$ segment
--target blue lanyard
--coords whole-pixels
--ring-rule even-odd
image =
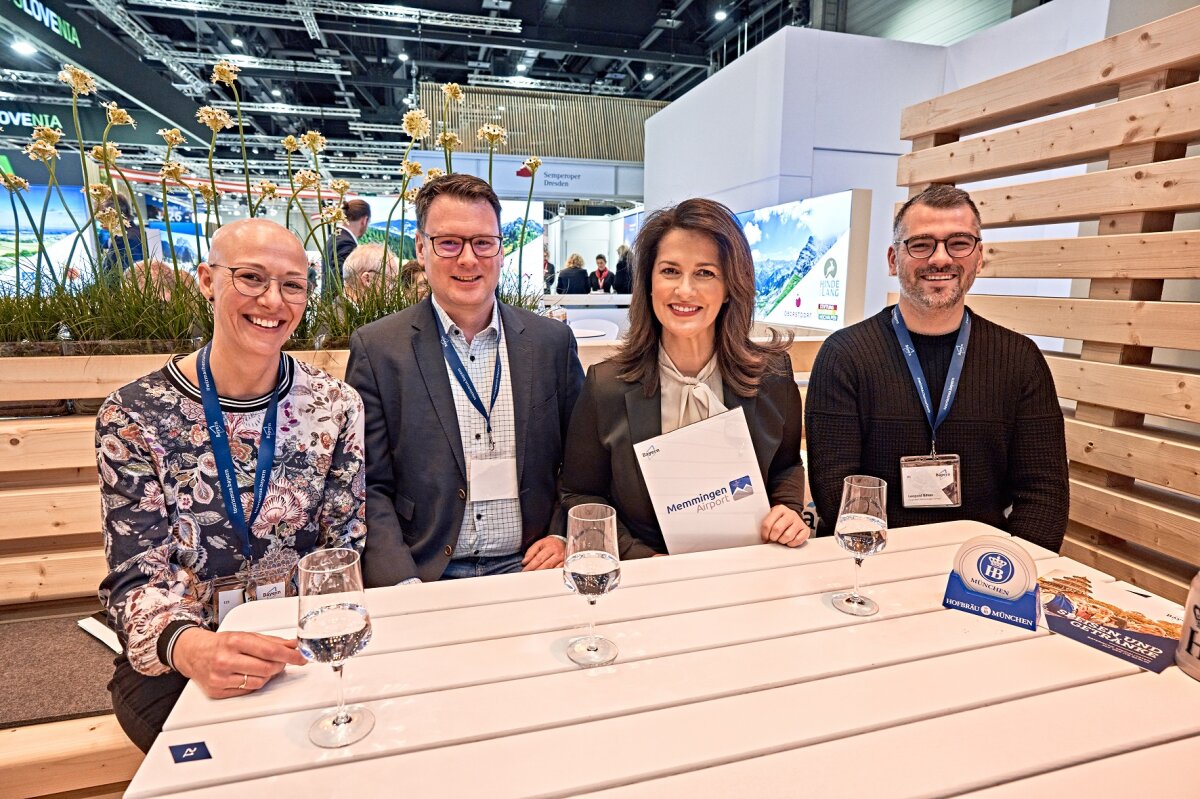
[[[277,383],[271,395],[262,426],[254,486],[252,516],[246,519],[237,485],[237,480],[219,399],[211,373],[209,361],[211,341],[199,351],[197,363],[201,397],[211,444],[218,472],[221,491],[231,525],[241,540],[243,554],[247,562],[252,560],[250,530],[263,504],[269,483],[275,455],[278,390],[284,376],[284,362],[281,354]]]
[[[942,394],[941,401],[935,418],[928,387],[909,332],[896,305],[892,310],[892,324],[930,426],[933,450],[936,454],[936,435],[938,429],[948,415],[957,393],[969,341],[971,326],[970,312],[965,309]]]
[[[484,407],[480,396],[442,324],[437,309],[433,309],[436,324],[445,359],[456,379],[474,408],[478,411],[485,421],[490,446],[494,449],[490,417],[498,396],[501,380],[501,371],[502,321],[497,318],[498,336],[490,403],[487,408]],[[494,311],[498,316],[499,310],[498,304]]]

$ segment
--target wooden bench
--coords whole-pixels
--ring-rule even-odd
[[[1200,208],[1200,157],[1186,157],[1188,145],[1200,139],[1200,6],[1079,49],[912,106],[902,113],[901,136],[913,143],[913,152],[900,158],[897,183],[915,193],[931,183],[968,184],[985,179],[1010,178],[1001,188],[970,189],[986,229],[1068,222],[1096,223],[1096,234],[1068,238],[991,242],[985,231],[985,268],[968,302],[982,316],[1023,333],[1078,341],[1079,353],[1048,356],[1058,393],[1067,406],[1066,430],[1070,472],[1070,524],[1062,553],[1180,602],[1200,562],[1200,435],[1200,301],[1200,255],[1200,232],[1174,229],[1177,212]],[[987,278],[1075,278],[1089,281],[1085,296],[1070,298],[988,296]],[[1086,164],[1104,167],[1065,177],[1036,174],[1040,170]],[[1163,293],[1165,280],[1183,281],[1183,291]]]

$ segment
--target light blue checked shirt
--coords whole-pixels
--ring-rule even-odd
[[[501,322],[498,303],[494,304],[491,322],[468,343],[461,330],[432,297],[433,307],[485,406],[490,400],[497,352],[501,360],[501,383],[495,406],[491,413],[494,450],[489,445],[486,421],[471,403],[447,363],[446,368],[457,415],[463,453],[468,466],[473,458],[516,458],[516,432],[507,336],[503,338],[504,347],[499,347]],[[469,496],[453,557],[502,556],[519,552],[522,538],[522,520],[519,498],[474,502]]]

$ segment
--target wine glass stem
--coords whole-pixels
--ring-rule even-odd
[[[345,709],[344,691],[343,670],[344,664],[336,664],[332,666],[333,670],[337,676],[337,695],[338,701],[337,714],[333,721],[333,725],[341,725],[350,721],[350,716]]]
[[[855,579],[853,595],[852,595],[855,599],[859,599],[859,574],[862,562],[862,558],[855,558],[855,566],[854,573]]]
[[[587,648],[589,652],[594,652],[598,651],[598,646],[596,638],[594,620],[596,601],[589,598],[588,628],[587,633]]]

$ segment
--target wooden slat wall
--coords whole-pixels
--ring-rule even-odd
[[[1006,185],[971,192],[986,228],[1097,220],[1098,236],[985,243],[984,277],[1088,279],[1086,296],[1071,298],[989,296],[980,282],[968,302],[979,314],[1022,333],[1080,341],[1080,356],[1050,355],[1048,360],[1060,397],[1076,402],[1066,420],[1068,456],[1071,462],[1070,524],[1062,552],[1181,602],[1200,561],[1200,413],[1200,369],[1156,366],[1156,348],[1189,351],[1190,363],[1200,363],[1200,302],[1163,302],[1164,280],[1188,281],[1188,297],[1200,291],[1200,233],[1174,229],[1176,212],[1200,208],[1200,158],[1186,158],[1187,146],[1200,140],[1200,6],[1083,48],[910,107],[902,115],[902,136],[913,143],[913,152],[900,159],[897,182],[914,194],[931,183],[957,184],[1002,177]],[[1100,164],[1105,168],[1078,175],[1048,179],[1037,171],[1078,164]]]
[[[578,95],[464,86],[465,100],[461,106],[452,103],[448,113],[448,128],[459,136],[466,152],[488,152],[485,144],[477,140],[477,130],[485,123],[500,124],[508,130],[507,143],[499,152],[547,157],[639,162],[644,160],[644,122],[666,106],[666,102],[586,94]],[[434,122],[433,134],[422,146],[427,149],[434,149],[434,137],[440,132],[444,101],[440,83],[420,83],[420,104]]]

